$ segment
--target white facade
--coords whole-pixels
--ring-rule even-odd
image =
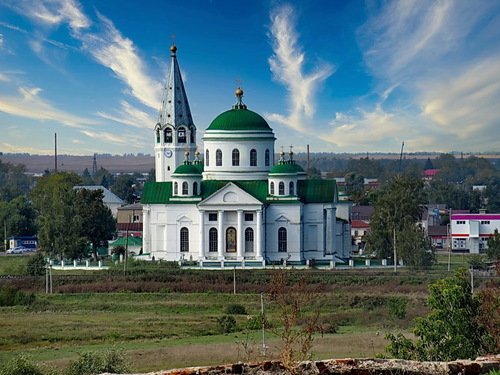
[[[478,214],[452,214],[451,219],[451,228],[452,250],[455,251],[465,251],[476,254],[484,251],[487,247],[487,242],[488,238],[494,235],[495,230],[500,230],[500,214],[492,214],[480,213]]]
[[[239,88],[236,93],[238,101],[232,109],[217,116],[204,133],[204,150],[191,161],[196,145],[188,137],[183,149],[178,143],[174,130],[183,127],[195,130],[192,120],[182,123],[182,119],[190,118],[189,107],[175,56],[176,48],[172,47],[172,66],[167,83],[159,123],[155,128],[156,182],[146,183],[143,196],[143,250],[152,258],[172,261],[187,260],[202,262],[239,262],[242,266],[247,262],[258,264],[290,262],[304,264],[307,260],[326,261],[341,261],[350,257],[350,203],[338,203],[335,180],[308,180],[304,171],[295,163],[291,149],[287,161],[282,151],[278,164],[274,162],[274,132],[260,115],[247,109],[242,101],[243,91]],[[169,103],[169,89],[174,86],[181,88],[176,93],[179,99]],[[172,128],[173,138],[164,138],[163,130]],[[169,114],[184,114],[173,121],[164,119]],[[181,148],[185,159],[179,159]]]

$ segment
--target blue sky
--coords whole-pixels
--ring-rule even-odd
[[[498,0],[302,1],[144,0],[140,1],[70,0],[3,0],[0,4],[0,151],[48,154],[53,150],[53,134],[57,131],[59,152],[73,154],[112,153],[152,153],[154,139],[153,130],[160,105],[161,90],[170,61],[168,48],[174,33],[177,53],[194,119],[200,135],[216,115],[230,108],[235,101],[234,90],[239,82],[245,91],[244,103],[267,119],[277,135],[276,147],[294,145],[295,151],[303,151],[308,143],[314,152],[398,152],[404,140],[406,151],[448,151],[483,152],[500,150],[500,4]]]

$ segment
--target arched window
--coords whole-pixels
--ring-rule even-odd
[[[269,149],[266,149],[265,152],[265,166],[269,166],[270,164],[270,153]]]
[[[294,182],[292,181],[290,181],[289,186],[289,195],[295,195],[294,188]]]
[[[156,139],[157,143],[160,143],[161,138],[160,137],[160,131],[158,128],[156,131]]]
[[[222,151],[219,149],[217,149],[216,152],[216,166],[222,166]]]
[[[274,195],[275,185],[274,187],[274,182],[271,182],[270,185],[270,195]]]
[[[183,252],[189,252],[189,232],[188,228],[184,227],[180,229],[180,251]]]
[[[178,183],[176,182],[174,182],[174,190],[173,194],[176,195],[178,195]]]
[[[177,130],[177,139],[178,143],[186,143],[186,129],[183,127],[182,127]]]
[[[197,182],[194,182],[193,185],[193,195],[198,195],[198,186]]]
[[[239,162],[240,158],[239,150],[237,149],[233,149],[232,152],[232,166],[239,166]]]
[[[194,127],[190,127],[190,143],[195,143],[195,138],[196,132],[195,134],[195,129]]]
[[[279,181],[278,194],[279,195],[285,195],[285,190],[284,183],[282,180],[280,183]]]
[[[206,149],[205,154],[205,165],[208,166],[209,166],[209,151],[210,150]]]
[[[182,184],[182,195],[188,195],[188,184],[185,180]]]
[[[254,250],[254,232],[252,228],[247,228],[245,231],[245,252],[253,252]]]
[[[287,252],[287,232],[286,228],[282,227],[280,227],[278,231],[278,251],[281,252]]]
[[[209,252],[217,252],[218,250],[218,233],[216,228],[211,228],[209,231]]]
[[[172,143],[173,139],[172,138],[172,129],[170,128],[166,128],[164,131],[164,142],[167,143]]]
[[[237,251],[237,233],[235,228],[233,227],[229,227],[226,231],[226,252],[230,252],[232,253]]]
[[[253,148],[250,152],[250,166],[257,166],[257,151],[254,149]]]

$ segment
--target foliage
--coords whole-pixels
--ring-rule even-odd
[[[128,203],[134,203],[136,196],[136,192],[134,187],[137,183],[136,179],[132,176],[127,174],[123,174],[118,176],[112,186],[110,190],[119,197]]]
[[[64,373],[66,375],[94,375],[104,373],[126,373],[129,369],[124,357],[120,351],[114,350],[109,350],[111,351],[81,353],[78,359],[70,363],[70,364]]]
[[[3,163],[0,159],[0,200],[8,201],[7,202],[28,192],[31,184],[31,178],[25,174],[26,170],[25,166],[20,164],[18,165],[14,165],[10,163]]]
[[[35,255],[31,256],[28,261],[26,267],[26,271],[28,275],[35,276],[39,276],[45,274],[45,270],[47,262],[42,252],[38,251]]]
[[[485,330],[478,324],[477,319],[479,312],[479,301],[471,293],[471,288],[464,270],[458,270],[454,276],[439,280],[429,286],[430,294],[427,301],[432,311],[425,317],[416,319],[413,332],[418,339],[414,342],[400,334],[396,335],[389,334],[385,337],[391,342],[386,349],[391,355],[398,358],[425,361],[449,361],[459,359],[474,358],[479,354],[483,352],[488,336]]]
[[[500,259],[500,234],[498,230],[499,229],[495,229],[494,234],[493,236],[488,238],[487,243],[488,248],[487,249],[487,255],[488,259],[495,261],[499,261]]]
[[[34,293],[26,293],[12,286],[5,286],[0,289],[0,306],[14,306],[21,305],[28,306],[34,303],[36,298]]]
[[[120,245],[116,246],[115,245],[112,249],[112,254],[119,255],[125,255],[126,251],[126,248],[124,246]]]
[[[394,297],[389,300],[389,311],[392,316],[399,319],[404,319],[406,316],[406,310],[408,302],[407,298],[401,297]]]
[[[93,177],[94,183],[96,185],[100,186],[104,186],[105,188],[109,188],[113,183],[114,182],[114,178],[112,174],[104,168],[102,166],[96,173]]]
[[[3,245],[4,238],[4,228],[8,237],[13,236],[30,236],[36,233],[35,221],[36,217],[36,213],[30,201],[25,196],[19,196],[9,201],[0,201],[0,240]]]
[[[405,265],[406,265],[412,270],[425,269],[429,268],[433,263],[434,258],[430,240],[427,236],[423,228],[419,225],[407,222],[401,230],[396,233],[396,238],[397,256],[403,260]]]
[[[271,323],[267,320],[264,314],[260,313],[260,314],[253,316],[249,319],[248,320],[246,325],[246,329],[251,330],[257,330],[262,329],[263,324],[265,328],[268,329],[272,328],[272,327]]]
[[[236,322],[235,318],[229,315],[224,315],[218,318],[217,317],[217,322],[220,332],[225,334],[233,332],[236,330]]]
[[[247,311],[246,311],[245,307],[239,304],[231,304],[226,307],[225,312],[226,314],[241,315],[247,315]]]
[[[394,177],[386,187],[382,189],[376,197],[374,214],[371,220],[371,230],[367,236],[367,241],[370,249],[374,249],[378,258],[393,258],[393,232],[400,233],[408,229],[410,225],[415,224],[420,218],[422,209],[421,204],[425,202],[422,179],[407,175],[399,175]]]
[[[491,339],[491,344],[488,351],[491,353],[500,353],[500,282],[492,280],[487,283],[485,287],[479,292],[480,308],[478,319],[479,324],[486,329]]]
[[[0,375],[43,375],[42,370],[27,356],[23,355],[19,355],[6,363],[4,367],[0,369]]]

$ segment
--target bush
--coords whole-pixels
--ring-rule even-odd
[[[36,298],[33,293],[26,293],[20,290],[18,290],[13,287],[8,286],[0,288],[0,306],[12,306],[21,305],[28,306],[34,303]]]
[[[226,307],[225,312],[226,314],[241,315],[247,315],[247,311],[246,311],[245,307],[239,304],[231,304]]]
[[[28,357],[23,355],[19,355],[8,362],[0,371],[0,375],[43,375],[43,373],[39,367]]]
[[[233,332],[236,330],[236,322],[235,318],[229,315],[223,315],[222,317],[218,318],[217,319],[218,326],[220,331],[225,334]]]
[[[125,373],[129,371],[128,366],[122,353],[116,350],[110,350],[102,353],[96,352],[89,352],[80,354],[80,358],[70,364],[64,374],[67,375],[94,375],[104,373]]]
[[[46,261],[44,256],[41,252],[37,252],[35,255],[30,257],[26,266],[27,268],[27,274],[33,276],[37,276],[44,275],[45,273]]]
[[[401,297],[394,297],[396,298],[391,298],[389,301],[389,311],[391,315],[391,316],[395,317],[399,319],[404,319],[406,315],[406,309],[408,302],[409,301],[405,298]]]
[[[254,316],[253,316],[249,319],[248,320],[246,324],[246,329],[251,330],[257,330],[262,329],[263,322],[266,329],[268,329],[272,328],[272,327],[269,321],[261,314],[258,315]]]

